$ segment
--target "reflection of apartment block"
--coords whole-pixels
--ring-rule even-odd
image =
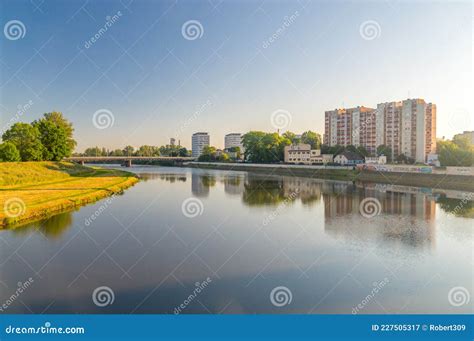
[[[197,132],[192,135],[192,156],[195,157],[199,157],[202,153],[203,150],[205,146],[209,146],[210,144],[210,136],[205,132]]]
[[[197,197],[201,197],[208,196],[210,191],[209,185],[204,182],[203,180],[203,176],[200,174],[192,173],[191,184],[191,188],[193,195]]]

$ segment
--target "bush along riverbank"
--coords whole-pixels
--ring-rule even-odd
[[[120,170],[93,168],[67,162],[9,162],[0,164],[0,228],[13,227],[29,222],[43,219],[55,214],[88,204],[111,195],[121,193],[127,188],[139,181],[134,174]]]

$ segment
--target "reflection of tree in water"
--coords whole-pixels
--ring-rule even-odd
[[[280,203],[286,199],[285,193],[282,180],[275,180],[255,179],[249,178],[244,187],[244,191],[242,197],[243,202],[248,205],[252,206],[265,205],[275,205]]]
[[[248,176],[247,181],[244,185],[244,191],[242,195],[243,202],[249,205],[276,205],[285,201],[288,203],[294,201],[299,198],[303,205],[310,205],[321,200],[321,184],[315,182],[310,179],[283,177],[273,179]]]
[[[452,214],[457,217],[474,218],[474,202],[471,200],[467,200],[470,198],[467,195],[465,199],[458,199],[448,198],[444,196],[438,198],[437,203],[439,203],[439,207],[448,213]],[[472,195],[471,198],[472,199]]]
[[[187,178],[185,175],[168,174],[148,173],[142,173],[140,174],[139,175],[140,179],[146,182],[146,181],[151,180],[158,179],[170,182],[170,183],[174,183],[177,181],[182,182],[186,182]]]
[[[200,180],[201,180],[202,185],[208,188],[211,187],[215,186],[217,181],[216,182],[216,177],[212,175],[202,175]]]
[[[28,224],[24,226],[21,226],[13,230],[14,233],[20,235],[26,235],[31,233],[35,231],[38,231],[47,237],[53,239],[59,238],[72,224],[72,212],[65,212],[53,216],[42,221],[37,222]]]

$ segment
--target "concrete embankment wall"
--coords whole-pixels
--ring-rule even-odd
[[[183,165],[187,167],[224,170],[249,171],[268,174],[296,176],[327,179],[338,180],[355,181],[372,182],[421,187],[427,187],[474,192],[474,177],[470,176],[438,174],[424,174],[393,172],[380,172],[353,170],[352,167],[335,167],[313,166],[291,165],[252,164],[216,163],[189,162]]]

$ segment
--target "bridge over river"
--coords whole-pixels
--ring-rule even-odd
[[[79,157],[69,157],[64,160],[74,162],[84,165],[86,163],[118,163],[118,162],[127,167],[131,167],[133,161],[146,161],[171,162],[178,165],[184,162],[194,161],[197,159],[194,157],[173,157],[159,156],[155,157],[137,156],[99,156],[95,157],[91,156],[83,156]]]

